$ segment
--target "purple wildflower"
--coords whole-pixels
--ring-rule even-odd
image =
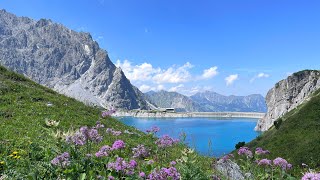
[[[175,166],[176,165],[176,161],[171,161],[170,164],[171,166]]]
[[[177,169],[174,167],[170,167],[168,168],[161,168],[160,170],[156,170],[156,168],[150,175],[149,173],[148,179],[151,180],[167,180],[165,179],[179,180],[180,178],[180,173],[178,173]]]
[[[149,150],[143,145],[138,145],[137,147],[133,148],[132,149],[133,157],[136,158],[144,158],[149,156]]]
[[[52,160],[51,163],[52,165],[59,166],[63,168],[64,168],[70,165],[70,156],[68,152],[64,152],[63,154],[59,155]]]
[[[158,139],[155,143],[155,144],[159,145],[157,146],[163,148],[167,147],[170,147],[179,142],[179,140],[178,139],[174,139],[167,135],[163,135],[162,137]]]
[[[150,160],[146,163],[149,165],[153,164],[154,162],[154,160]]]
[[[154,127],[151,127],[151,129],[147,129],[146,132],[149,133],[156,133],[160,131],[160,128],[156,126],[152,126]]]
[[[133,169],[138,165],[136,161],[134,160],[130,160],[129,165],[129,167]]]
[[[280,157],[279,157],[275,159],[274,158],[273,163],[274,165],[279,167],[283,169],[284,170],[285,170],[289,169],[293,166],[290,164],[284,159]]]
[[[109,117],[116,112],[114,109],[110,109],[112,110],[104,111],[102,112],[101,115],[103,118],[108,117]]]
[[[262,148],[258,147],[257,149],[256,147],[255,154],[260,155],[269,154],[271,153],[267,150],[263,150]]]
[[[234,155],[232,154],[228,154],[224,156],[223,155],[222,160],[223,162],[227,161],[229,159],[234,157]]]
[[[136,161],[132,160],[129,163],[124,160],[123,158],[119,157],[118,157],[115,162],[108,163],[107,167],[109,168],[107,169],[115,170],[117,172],[122,172],[128,175],[132,175],[137,165]]]
[[[308,172],[309,173],[305,173],[301,179],[302,180],[320,180],[320,173],[316,173]]]
[[[97,121],[96,124],[95,128],[97,129],[104,128],[104,125],[99,121]]]
[[[120,131],[115,131],[115,130],[111,128],[107,128],[106,131],[106,133],[110,133],[115,136],[118,136],[122,134],[122,132]]]
[[[238,151],[238,155],[246,155],[248,159],[249,158],[252,158],[252,153],[248,147],[240,147],[240,149]]]
[[[95,153],[96,157],[99,157],[108,156],[109,152],[111,151],[111,147],[110,147],[107,145],[103,146],[102,146],[99,151]]]
[[[102,141],[102,136],[100,136],[97,129],[91,128],[93,129],[89,129],[88,132],[88,138],[93,142],[94,142],[98,143]]]
[[[146,176],[144,172],[140,172],[139,175],[139,177],[144,178]]]
[[[97,143],[102,141],[102,136],[100,136],[97,129],[93,128],[91,128],[91,129],[86,126],[83,126],[72,136],[67,137],[66,140],[69,143],[75,143],[73,144],[81,146],[84,145],[89,140]]]
[[[270,166],[271,164],[271,160],[266,159],[262,159],[256,163],[260,166]]]
[[[114,180],[116,179],[112,176],[108,176],[108,180]]]
[[[82,146],[82,145],[86,144],[87,139],[86,136],[79,131],[77,132],[72,136],[68,136],[66,139],[67,142],[70,143],[72,142],[73,143],[76,145]]]
[[[113,143],[112,148],[113,150],[122,149],[126,146],[125,145],[124,141],[120,140],[117,140]]]

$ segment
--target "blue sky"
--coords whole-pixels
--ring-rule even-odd
[[[122,68],[133,84],[145,91],[162,89],[180,92],[184,94],[190,94],[200,91],[211,90],[224,94],[245,95],[255,93],[264,94],[278,81],[287,77],[290,73],[305,69],[320,69],[320,9],[320,1],[312,0],[307,1],[283,0],[199,0],[195,1],[183,0],[89,0],[54,0],[50,1],[40,0],[0,0],[0,7],[19,16],[27,16],[35,19],[48,18],[75,30],[90,32],[103,49],[107,50],[112,61]]]

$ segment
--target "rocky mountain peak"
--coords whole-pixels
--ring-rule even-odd
[[[1,9],[0,14],[0,64],[26,76],[43,85],[52,88],[57,91],[82,101],[88,104],[109,107],[129,109],[133,109],[146,108],[146,102],[140,97],[142,93],[130,83],[121,70],[116,68],[109,58],[107,52],[99,47],[98,43],[94,41],[89,33],[77,32],[69,29],[60,24],[55,23],[47,19],[41,19],[37,21],[24,17],[18,17]]]

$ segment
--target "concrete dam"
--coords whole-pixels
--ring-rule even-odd
[[[168,118],[173,117],[171,118],[180,117],[212,117],[233,118],[251,118],[260,119],[264,117],[265,113],[251,112],[169,112],[151,111],[139,110],[137,111],[126,111],[116,112],[113,116],[117,117],[124,116],[140,117],[151,118]]]

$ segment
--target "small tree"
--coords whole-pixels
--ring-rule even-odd
[[[244,140],[243,142],[238,142],[235,146],[236,149],[240,149],[239,148],[244,146],[245,144]]]
[[[279,129],[282,123],[282,118],[277,119],[279,120],[274,121],[274,125],[276,129]]]

